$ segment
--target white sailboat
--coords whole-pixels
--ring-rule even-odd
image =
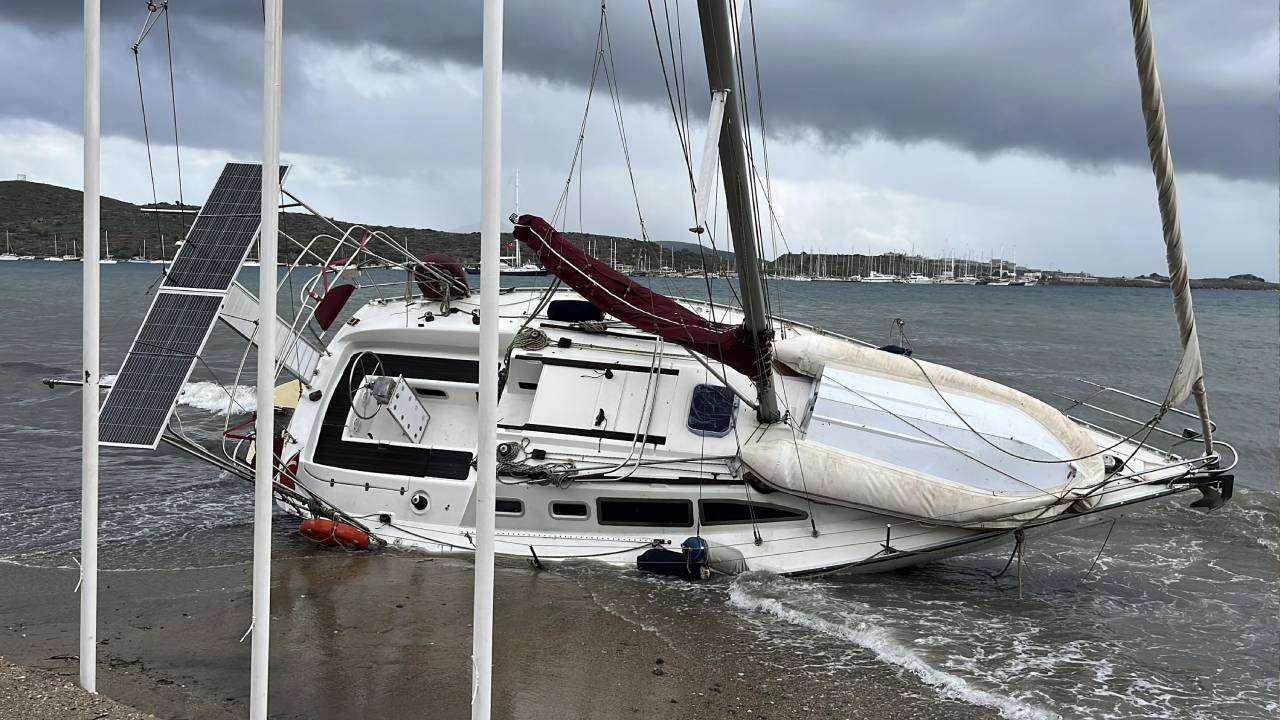
[[[48,262],[64,262],[64,256],[58,254],[57,237],[55,233],[53,240],[54,249],[53,250],[53,254],[42,259]]]
[[[147,258],[145,234],[141,238],[141,245],[140,254],[129,258],[126,262],[134,264],[150,264],[152,261]]]
[[[104,232],[104,236],[105,252],[99,260],[99,264],[104,265],[109,265],[116,264],[117,260],[110,255],[109,242],[109,233]]]
[[[742,307],[660,295],[589,256],[537,215],[512,216],[516,235],[565,286],[504,290],[496,312],[482,310],[456,260],[421,261],[386,234],[350,227],[301,293],[307,300],[294,318],[281,320],[279,372],[295,376],[275,397],[288,429],[273,440],[277,501],[318,542],[359,547],[386,544],[469,555],[487,517],[476,517],[481,447],[497,442],[496,553],[540,561],[587,559],[697,577],[751,569],[798,575],[836,570],[874,572],[954,556],[1013,539],[1101,522],[1140,503],[1199,489],[1200,505],[1215,506],[1230,497],[1235,451],[1215,438],[1204,405],[1195,415],[1172,407],[1190,393],[1203,396],[1198,357],[1184,361],[1169,397],[1153,401],[1099,385],[1093,395],[1063,411],[993,381],[764,312],[767,298],[756,249],[753,170],[742,135],[748,119],[738,106],[734,30],[726,0],[698,1],[712,105],[706,148],[717,156],[728,207],[737,208],[731,230]],[[161,439],[241,477],[252,475],[244,441],[229,430],[223,456],[173,433]],[[416,282],[398,298],[361,269],[366,258],[404,269]],[[222,320],[252,338],[252,297],[242,290],[230,295]],[[497,429],[489,427],[477,403],[493,367],[499,367]],[[1153,417],[1133,421],[1103,404],[1109,399],[1135,402]],[[499,342],[486,347],[479,333],[484,319],[496,320]],[[1120,428],[1084,419],[1088,409],[1126,420]],[[379,294],[349,311],[344,305],[361,286]],[[711,186],[716,164],[706,157],[695,190]],[[1175,422],[1199,418],[1201,432],[1182,431]],[[872,272],[863,282],[891,281],[893,276]]]
[[[524,261],[521,254],[520,243],[513,243],[512,254],[500,257],[498,263],[498,270],[501,277],[542,277],[548,275],[547,270],[531,262]],[[518,168],[515,173],[515,193],[514,198],[515,214],[519,215],[519,173]],[[480,274],[481,270],[479,265],[466,267],[467,274]]]
[[[9,232],[6,229],[5,234],[6,248],[5,253],[0,254],[0,261],[16,261],[22,258],[11,252]]]

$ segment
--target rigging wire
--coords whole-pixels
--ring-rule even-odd
[[[592,70],[587,89],[587,97],[577,139],[571,161],[567,177],[559,199],[550,219],[550,223],[555,226],[563,211],[564,217],[560,227],[564,230],[564,224],[567,220],[569,196],[576,168],[582,157],[586,131],[590,108],[602,61],[604,36],[603,17],[603,5],[602,16],[598,25],[596,47],[594,52]]]
[[[151,192],[153,199],[153,207],[159,206],[157,193],[154,166],[152,155],[142,78],[138,50],[138,46],[134,45],[133,51],[144,134],[144,141],[150,178]],[[159,212],[154,212],[156,235],[156,239],[159,243],[162,236]]]
[[[605,75],[613,106],[626,167],[634,200],[641,233],[641,239],[646,242],[650,241],[642,211],[636,183],[634,175],[622,112],[621,97],[621,92],[617,84],[617,75],[613,57],[611,37],[608,21],[606,5],[602,4],[602,24],[604,29],[605,45],[607,61],[605,68]]]
[[[185,210],[178,124],[176,105],[175,74],[173,67],[173,54],[168,5],[167,0],[162,6],[164,10],[165,32],[171,100],[171,105],[174,139],[175,157],[179,198],[179,209]],[[183,237],[187,234],[186,212],[179,212],[179,218],[183,228]]]

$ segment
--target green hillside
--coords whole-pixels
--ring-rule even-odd
[[[0,181],[0,232],[8,231],[13,253],[42,257],[51,254],[56,234],[60,252],[70,252],[71,242],[81,246],[82,195],[80,191],[59,186],[25,181]],[[147,213],[138,205],[104,196],[101,200],[101,226],[108,239],[112,257],[127,258],[140,254],[145,240],[148,257],[158,257],[161,236],[164,240],[166,256],[173,256],[173,242],[185,235],[184,222],[189,224],[194,216],[175,213]],[[455,233],[425,228],[372,225],[409,245],[415,253],[442,252],[454,255],[465,263],[477,262],[479,258],[479,233]],[[618,264],[655,268],[671,264],[672,250],[661,248],[657,243],[604,235],[565,233],[576,244],[594,250],[602,258],[609,258],[611,241],[616,250]],[[308,213],[286,212],[281,215],[280,229],[301,243],[321,234],[332,234],[332,226]],[[683,244],[675,252],[675,266],[681,269],[701,267],[696,245]],[[283,257],[292,258],[296,250],[283,239],[279,248]],[[333,220],[344,228],[358,221]],[[176,204],[162,205],[166,209],[179,209]],[[504,247],[510,240],[510,234],[504,236]]]

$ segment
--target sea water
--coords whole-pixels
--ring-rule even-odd
[[[1198,291],[1194,296],[1210,401],[1220,437],[1233,443],[1241,454],[1234,500],[1212,514],[1186,508],[1194,492],[1140,508],[1114,524],[1032,540],[1023,556],[1021,598],[1014,571],[993,580],[1008,560],[1009,547],[883,575],[790,579],[756,573],[696,585],[588,564],[563,567],[603,606],[714,661],[744,654],[775,668],[780,677],[835,697],[846,691],[852,714],[858,703],[848,679],[860,672],[894,672],[915,688],[902,702],[923,714],[946,714],[946,707],[977,706],[1009,718],[1271,718],[1280,711],[1277,575],[1280,568],[1280,500],[1275,492],[1280,459],[1280,307],[1274,292]],[[893,321],[900,318],[917,356],[991,378],[1051,401],[1085,392],[1075,378],[1090,379],[1150,397],[1162,397],[1178,358],[1177,330],[1168,293],[1159,289],[875,285],[777,282],[770,287],[771,312],[880,344],[902,341]],[[70,567],[78,547],[79,391],[40,385],[41,377],[77,375],[80,355],[80,265],[25,262],[0,266],[3,341],[0,345],[0,524],[8,539],[0,561]],[[176,453],[104,449],[102,454],[101,561],[103,569],[212,565],[242,559],[250,546],[251,497],[248,485]],[[180,401],[181,429],[208,439],[226,424],[228,399],[246,410],[254,405],[252,377],[236,377],[244,344],[220,326]],[[102,370],[107,379],[116,371],[149,303],[158,267],[126,264],[102,267]],[[657,291],[704,299],[709,288],[701,279],[651,279]],[[276,556],[307,551],[288,522],[277,523]],[[734,627],[734,643],[701,631],[692,618],[713,617]],[[733,299],[734,287],[716,280],[709,289],[718,302]],[[240,281],[255,288],[256,270]]]

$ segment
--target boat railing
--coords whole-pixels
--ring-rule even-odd
[[[1128,391],[1077,378],[1089,390],[1079,397],[1058,393],[1053,394],[1068,404],[1061,411],[1074,421],[1118,441],[1131,441],[1159,454],[1170,462],[1169,466],[1186,465],[1224,473],[1236,464],[1236,452],[1232,446],[1216,437],[1217,426],[1211,422],[1210,427],[1215,434],[1212,453],[1203,449],[1189,456],[1184,446],[1196,446],[1202,443],[1198,415]],[[1227,455],[1231,460],[1225,468],[1223,460]]]
[[[346,274],[356,272],[355,290],[373,290],[382,301],[388,300],[382,288],[399,285],[380,282],[371,273],[372,269],[401,268],[411,280],[415,272],[425,272],[408,249],[385,232],[354,224],[339,233],[320,233],[304,243],[282,231],[281,236],[298,250],[295,258],[286,268],[279,284],[283,291],[295,275],[317,269],[303,281],[296,297],[297,309],[285,323],[285,337],[278,340],[277,376],[287,371],[285,360],[293,356],[300,343],[309,343],[308,332],[324,352],[326,328],[317,330],[312,321],[330,289]],[[232,420],[242,412],[229,392],[222,436],[222,452],[227,460],[243,463],[246,446],[253,440],[251,429],[243,430],[244,423],[236,423]],[[245,372],[250,350],[254,343],[249,341],[236,369],[234,385],[238,386]],[[306,384],[310,378],[298,378]],[[276,457],[275,461],[280,464],[284,459]]]

